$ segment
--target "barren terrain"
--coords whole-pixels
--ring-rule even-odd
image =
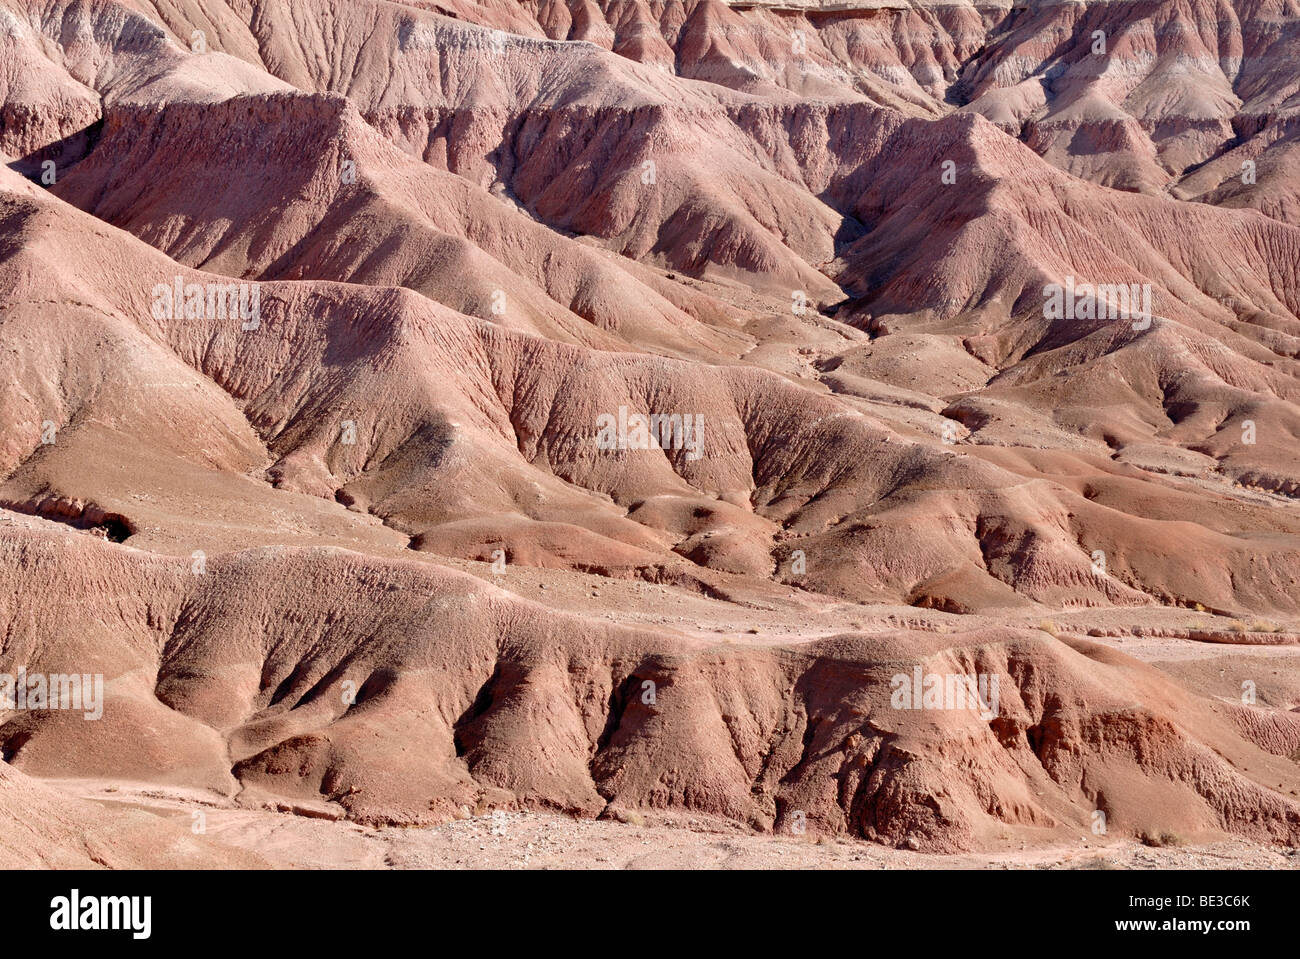
[[[1294,0],[878,0],[729,3],[712,0],[0,0],[0,680],[102,685],[97,707],[0,698],[0,867],[643,868],[1292,868],[1300,834],[1300,7]]]

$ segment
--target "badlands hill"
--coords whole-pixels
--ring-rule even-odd
[[[1300,233],[1292,152],[1300,12],[1281,0],[1042,3],[491,2],[0,0],[0,580],[0,671],[103,673],[108,694],[102,721],[47,709],[0,713],[1,769],[59,847],[64,813],[30,778],[122,781],[364,823],[435,824],[474,809],[552,809],[590,818],[689,810],[769,832],[807,821],[813,830],[942,852],[1086,834],[1101,809],[1116,836],[1223,836],[1294,845],[1300,836],[1296,638],[1300,617]],[[921,674],[997,677],[996,713],[897,709],[893,678]],[[1132,311],[1085,305],[1084,289],[1133,290]],[[639,415],[673,417],[658,443],[637,443]],[[1158,656],[1122,652],[1131,637],[1160,637]],[[1270,655],[1221,661],[1225,641]]]

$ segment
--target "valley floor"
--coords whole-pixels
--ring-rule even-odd
[[[842,837],[756,835],[723,820],[687,815],[666,816],[654,822],[575,819],[564,815],[527,812],[478,815],[428,828],[375,828],[268,810],[212,807],[209,800],[193,793],[154,786],[83,780],[48,782],[72,795],[111,807],[146,811],[185,828],[194,825],[196,811],[203,814],[207,840],[259,856],[273,869],[947,869],[1300,869],[1300,849],[1231,840],[1161,846],[1089,836],[1070,843],[1054,838],[1036,843],[1021,830],[998,850],[956,855],[925,854]]]

